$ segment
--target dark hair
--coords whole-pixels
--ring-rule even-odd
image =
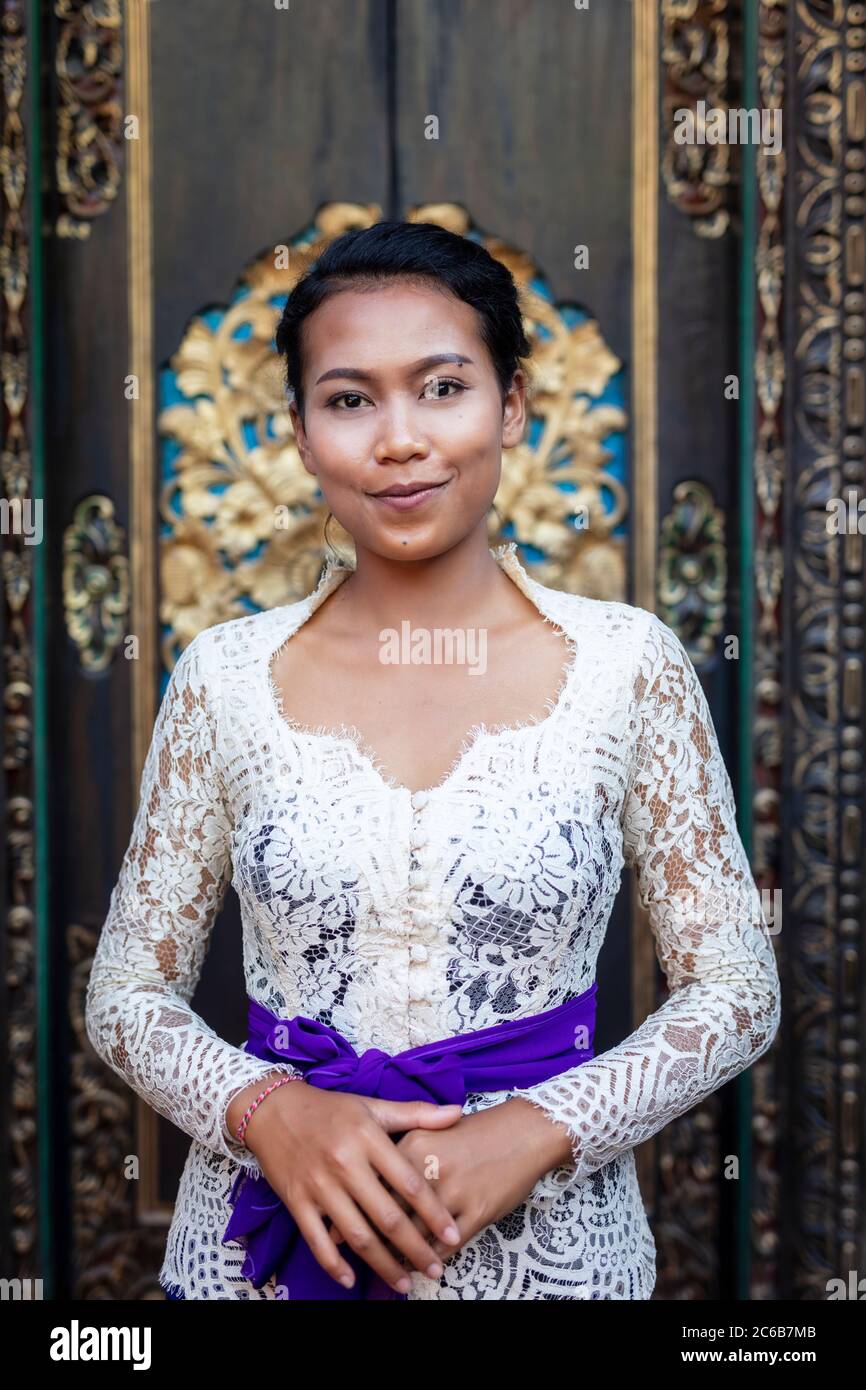
[[[347,288],[373,289],[399,276],[417,281],[436,281],[479,313],[481,336],[493,362],[503,403],[522,359],[531,356],[531,345],[524,331],[517,287],[509,269],[477,242],[432,223],[383,221],[366,228],[350,229],[332,241],[292,289],[286,301],[276,333],[276,348],[285,358],[285,383],[303,420],[304,406],[302,383],[303,361],[302,322],[331,295]]]

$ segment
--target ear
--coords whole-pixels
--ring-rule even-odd
[[[526,375],[523,369],[516,369],[510,389],[504,403],[502,433],[502,445],[506,448],[513,447],[520,443],[523,438],[526,421]]]
[[[299,453],[304,467],[311,475],[316,476],[316,471],[312,461],[312,457],[306,433],[297,407],[293,402],[289,407],[289,412]]]

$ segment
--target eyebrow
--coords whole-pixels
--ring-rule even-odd
[[[473,359],[463,354],[451,353],[443,353],[429,356],[419,360],[408,368],[408,375],[414,375],[421,371],[438,365],[451,364],[461,365],[468,364],[474,365]],[[317,379],[316,385],[333,378],[348,378],[366,381],[374,380],[376,374],[353,367],[338,367],[329,370]]]

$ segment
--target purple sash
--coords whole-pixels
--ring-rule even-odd
[[[581,996],[544,1012],[425,1044],[393,1055],[372,1047],[359,1056],[349,1042],[334,1028],[302,1015],[284,1021],[253,1000],[248,1000],[249,1039],[246,1050],[265,1061],[286,1061],[303,1071],[306,1083],[325,1089],[397,1101],[424,1101],[442,1104],[464,1104],[468,1093],[506,1090],[538,1084],[593,1058],[597,984],[593,983]],[[357,1276],[353,1288],[345,1289],[318,1264],[292,1216],[263,1175],[256,1177],[241,1167],[228,1198],[233,1210],[221,1243],[238,1242],[247,1252],[241,1272],[258,1289],[272,1276],[290,1300],[405,1300],[407,1295],[397,1293],[347,1244],[340,1251]],[[578,1031],[589,1040],[586,1047],[577,1047]]]

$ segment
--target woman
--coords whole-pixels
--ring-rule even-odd
[[[382,223],[336,239],[289,295],[278,329],[299,455],[356,547],[356,565],[329,558],[315,590],[300,601],[199,632],[174,666],[143,773],[140,806],[89,979],[86,1026],[95,1049],[139,1094],[193,1137],[159,1279],[170,1295],[193,1298],[648,1299],[655,1283],[655,1248],[637,1184],[633,1148],[763,1055],[779,1029],[779,984],[772,944],[736,825],[733,796],[705,698],[689,658],[673,630],[646,609],[558,592],[529,578],[511,542],[489,550],[486,519],[500,481],[501,452],[523,438],[528,351],[513,277],[478,244],[430,224]],[[671,995],[619,1046],[593,1056],[595,968],[624,863],[633,865]],[[229,878],[241,900],[251,1036],[244,1050],[227,1044],[188,1006]]]

